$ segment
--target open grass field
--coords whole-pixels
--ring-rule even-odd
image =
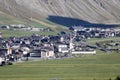
[[[22,31],[16,30],[18,31],[10,30],[0,30],[1,33],[2,31],[2,36],[7,38],[12,36],[17,37],[31,36],[33,34],[46,35],[56,35],[58,33],[54,32],[50,32],[36,31]]]
[[[120,75],[120,54],[117,53],[107,54],[102,53],[102,55],[91,55],[78,58],[69,59],[55,60],[51,60],[31,62],[27,61],[29,62],[20,63],[9,66],[0,67],[0,80],[109,80],[111,78],[113,80],[115,79],[115,77]]]
[[[112,37],[108,38],[95,38],[87,39],[87,42],[91,44],[95,44],[97,42],[108,41],[112,40],[116,40],[120,41],[120,37]]]

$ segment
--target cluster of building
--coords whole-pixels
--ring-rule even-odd
[[[1,37],[0,40],[0,57],[2,57],[7,60],[9,60],[16,61],[21,60],[21,59],[26,57],[27,60],[28,58],[29,57],[34,57],[34,58],[38,57],[42,59],[51,59],[67,57],[72,57],[73,54],[96,54],[96,52],[87,46],[87,44],[83,42],[77,42],[77,46],[74,42],[75,41],[72,35],[66,33],[62,33],[59,35],[54,36],[50,35],[49,36],[34,34],[28,37],[21,37],[19,38],[11,37],[7,40]],[[12,59],[13,58],[15,59]]]
[[[120,53],[120,41],[118,40],[108,40],[110,41],[105,41],[98,43],[96,43],[96,48],[100,50],[104,51],[108,53],[110,53],[114,51],[118,53]]]
[[[0,29],[4,30],[2,29],[7,30],[17,30],[30,31],[52,31],[52,29],[50,28],[42,28],[30,27],[23,24],[13,24],[9,25],[4,25],[0,26]]]
[[[96,54],[95,48],[92,47],[84,41],[84,39],[95,38],[101,38],[112,37],[119,36],[120,38],[120,30],[115,28],[108,28],[104,29],[100,28],[93,28],[75,27],[71,27],[69,33],[63,32],[62,32],[58,35],[55,36],[51,35],[48,36],[44,35],[33,34],[33,35],[26,37],[21,37],[17,38],[15,37],[11,37],[8,39],[7,40],[2,37],[0,37],[0,61],[8,61],[6,62],[13,61],[11,62],[17,61],[21,61],[23,58],[27,60],[30,58],[37,58],[35,57],[42,59],[47,59],[64,58],[73,57],[73,55],[84,54],[92,54],[92,55]],[[16,25],[11,25],[14,26]]]
[[[88,27],[90,28],[86,28],[81,26],[73,26],[75,27],[71,27],[70,30],[74,31],[75,35],[79,37],[86,38],[101,38],[114,37],[120,37],[120,28],[97,28],[93,27],[95,28]]]

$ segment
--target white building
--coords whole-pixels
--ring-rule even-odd
[[[94,54],[92,55],[96,54],[96,51],[95,50],[91,51],[72,51],[72,54]]]
[[[63,53],[68,53],[69,51],[68,46],[64,44],[60,44],[59,46],[58,44],[58,52]]]

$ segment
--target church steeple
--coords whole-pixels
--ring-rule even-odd
[[[70,33],[70,36],[69,47],[70,52],[71,54],[73,50],[74,52],[74,42],[75,34],[74,33]],[[73,34],[73,35],[72,36],[72,34]]]

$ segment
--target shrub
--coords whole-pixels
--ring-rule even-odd
[[[120,80],[120,77],[118,75],[115,80]]]

